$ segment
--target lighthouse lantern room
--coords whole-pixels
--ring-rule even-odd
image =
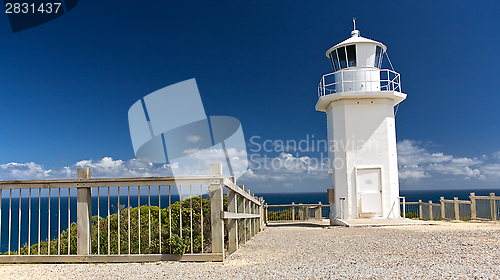
[[[331,222],[362,218],[400,218],[398,171],[394,111],[394,107],[406,98],[406,94],[402,93],[399,73],[388,69],[381,69],[382,59],[387,49],[382,43],[361,37],[355,25],[350,38],[328,49],[326,55],[330,61],[333,72],[323,76],[318,87],[318,99],[316,110],[327,113],[328,152],[330,167],[329,176],[330,186],[334,191],[333,203],[331,203]]]

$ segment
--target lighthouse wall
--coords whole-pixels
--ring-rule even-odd
[[[341,206],[340,198],[345,196],[344,209],[344,219],[377,216],[393,218],[399,216],[399,191],[394,113],[393,114],[394,101],[390,99],[376,98],[357,98],[355,99],[343,99],[332,102],[327,111],[330,167],[332,167],[331,185],[335,190],[335,213],[340,213]],[[380,213],[374,214],[361,214],[359,190],[357,188],[357,170],[364,169],[380,169],[381,207]]]

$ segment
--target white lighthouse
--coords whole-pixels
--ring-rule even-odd
[[[402,93],[399,73],[386,69],[380,69],[383,55],[387,48],[381,43],[360,36],[360,32],[354,27],[350,38],[330,48],[326,53],[334,71],[323,76],[319,84],[316,110],[327,113],[327,127],[330,169],[330,185],[334,190],[334,199],[332,207],[331,219],[340,220],[367,218],[400,218],[398,170],[394,113],[394,107],[406,98],[406,94]]]

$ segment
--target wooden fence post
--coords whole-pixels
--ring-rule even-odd
[[[495,193],[490,193],[490,201],[491,215],[491,219],[495,221],[497,220],[497,215],[495,201]]]
[[[256,235],[257,233],[257,218],[253,218],[251,219],[252,233],[252,237]],[[252,214],[257,214],[257,205],[253,202],[251,202]],[[255,197],[252,193],[252,197],[255,198]]]
[[[268,223],[268,206],[266,202],[265,204],[265,206],[264,211],[265,209],[264,213],[265,211],[264,218],[265,224],[267,227]]]
[[[91,186],[83,186],[77,188],[77,255],[91,255],[91,236],[92,214],[92,205]],[[77,168],[77,179],[90,179],[92,176],[92,172],[91,168]]]
[[[444,197],[440,197],[441,209],[441,219],[445,219],[446,218],[445,215],[446,215],[445,208]]]
[[[255,235],[259,233],[260,231],[260,224],[261,218],[255,218]],[[260,217],[261,213],[260,212],[260,206],[256,204],[254,204],[255,212],[255,214],[259,214],[259,217]],[[253,197],[257,200],[259,200],[259,198],[255,196]]]
[[[315,214],[315,217],[317,221],[321,221],[322,219],[322,206],[321,202],[319,202],[319,206],[317,206]]]
[[[245,244],[247,240],[246,231],[246,219],[239,219],[238,222],[239,225],[241,225],[241,229],[240,227],[241,232],[239,232],[239,235],[242,235],[241,243]],[[242,195],[239,200],[237,200],[238,205],[237,208],[239,209],[240,213],[246,213],[246,200]],[[240,185],[241,189],[244,190],[244,185]]]
[[[210,184],[210,193],[211,211],[212,249],[212,253],[220,253],[224,256],[224,223],[221,214],[223,210],[223,188],[221,184]],[[210,175],[221,176],[222,174],[222,164],[210,164]]]
[[[247,218],[243,220],[245,220],[245,232],[246,240],[250,240],[252,235],[252,226],[251,220],[253,219]],[[252,213],[251,204],[253,202],[249,201],[251,200],[245,199],[245,213],[250,214]],[[250,190],[246,190],[244,191],[250,194]]]
[[[292,221],[296,220],[295,219],[295,208],[294,204],[296,203],[292,202]]]
[[[458,197],[454,197],[454,208],[455,216],[455,220],[459,220],[460,219],[459,210],[459,206]]]
[[[252,238],[254,235],[254,218],[250,218],[249,221],[250,238]],[[249,201],[249,206],[250,212],[248,213],[253,214],[254,214],[254,206],[253,202]],[[250,194],[250,190],[248,190],[249,195]]]
[[[259,208],[260,217],[259,221],[260,219],[259,225],[260,223],[260,230],[258,231],[262,231],[264,228],[265,224],[265,220],[264,213],[265,215],[264,199],[263,197],[259,197],[259,201],[261,202],[261,206]]]
[[[259,218],[254,218],[254,235],[255,235],[260,231]],[[253,203],[252,202],[254,209],[254,214],[259,214],[259,208],[257,204]],[[257,199],[257,198],[254,194],[254,198]]]
[[[432,204],[432,200],[429,200],[429,214],[430,220],[433,220],[433,211],[432,207],[433,208]]]
[[[470,193],[471,209],[471,219],[473,220],[477,218],[476,213],[476,202],[475,193]]]
[[[404,220],[406,217],[406,197],[401,197],[400,195],[399,199],[403,198],[401,199],[403,199],[402,206],[402,211],[403,211],[402,215],[401,215]]]
[[[299,220],[304,220],[304,206],[303,208],[302,203],[299,203]]]
[[[419,200],[418,204],[419,206],[419,218],[422,219],[423,219],[423,207],[422,200]]]
[[[238,219],[228,219],[228,254],[231,254],[237,250],[238,250]],[[236,192],[228,188],[227,193],[227,198],[228,212],[238,213],[238,196]],[[235,177],[231,177],[231,179],[236,185],[236,181]]]

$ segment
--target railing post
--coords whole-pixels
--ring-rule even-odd
[[[433,211],[432,207],[433,208],[432,204],[432,200],[429,200],[429,212],[430,220],[433,220]]]
[[[342,85],[341,89],[342,87],[342,92],[345,92],[344,87],[344,82],[343,75],[344,77],[343,73],[345,72],[341,71],[340,75],[341,73],[341,81]]]
[[[315,217],[317,221],[321,221],[322,219],[322,206],[321,202],[319,202],[319,206],[317,206],[315,214]]]
[[[253,219],[254,223],[254,235],[255,235],[260,231],[259,218],[255,218]],[[259,212],[259,208],[257,204],[253,203],[254,214],[258,214]],[[254,195],[252,196],[256,199],[258,198]]]
[[[228,248],[228,254],[232,254],[234,252],[238,250],[238,224],[237,219],[228,219],[228,243],[229,241]],[[227,198],[228,212],[238,213],[237,203],[238,197],[236,192],[228,188],[227,193]],[[231,179],[236,185],[236,181],[235,177],[231,177]]]
[[[459,206],[458,197],[454,197],[454,208],[455,216],[455,220],[459,220],[460,219],[459,210]]]
[[[326,90],[324,78],[324,76],[323,74],[322,81],[322,91],[323,95],[322,96],[326,95]]]
[[[210,184],[210,191],[211,213],[212,249],[212,253],[219,253],[223,254],[224,259],[224,223],[221,214],[223,210],[223,188],[221,183],[217,184]],[[210,175],[221,176],[222,174],[222,164],[210,164]]]
[[[91,255],[91,227],[92,221],[91,188],[92,187],[88,186],[77,187],[77,255]],[[92,176],[92,172],[91,168],[77,168],[77,179],[90,179]]]
[[[497,215],[495,201],[495,193],[490,193],[490,201],[491,215],[491,219],[495,221],[497,220]]]
[[[263,197],[259,197],[259,202],[260,200],[261,204],[259,208],[259,213],[260,215],[259,222],[260,228],[259,226],[259,231],[262,231],[264,229],[265,223],[264,212],[265,214],[264,207],[264,199]]]
[[[241,241],[243,244],[246,243],[247,239],[246,232],[246,219],[240,219],[242,220],[238,220],[238,224],[242,225],[241,226],[241,228],[240,228],[242,232],[239,232],[239,235],[243,235]],[[242,195],[239,200],[237,200],[238,205],[237,208],[242,213],[247,213],[246,206],[246,200]],[[241,185],[241,189],[244,190],[244,185]]]
[[[446,218],[445,215],[445,206],[444,197],[440,197],[441,209],[441,219],[445,219]]]
[[[252,236],[256,235],[256,224],[257,226],[256,218],[251,218],[251,236],[254,237]],[[251,202],[251,214],[256,214],[256,204],[253,202]],[[253,194],[250,195],[255,198]]]
[[[299,203],[299,220],[304,220],[305,215],[304,214],[304,206],[303,208],[302,203]]]
[[[295,221],[295,208],[294,204],[296,203],[292,202],[292,221]]]
[[[406,217],[406,197],[399,197],[402,198],[403,202],[403,206],[402,209],[403,213],[402,213],[403,215],[402,216],[404,220]]]
[[[423,219],[423,209],[422,200],[419,200],[419,218],[422,219]]]
[[[247,240],[251,239],[252,235],[252,227],[251,220],[253,219],[248,218],[243,220],[245,220],[245,232],[246,240]],[[245,199],[245,213],[250,214],[251,214],[252,211],[251,206],[251,201],[247,199]],[[250,194],[250,190],[244,190],[249,194]]]
[[[471,209],[471,219],[473,220],[477,218],[476,211],[476,202],[475,193],[470,193]]]
[[[259,233],[260,231],[260,226],[261,218],[255,218],[255,235]],[[260,212],[260,206],[256,204],[254,204],[255,212],[255,214],[259,214],[259,217],[260,217],[261,213]],[[253,197],[258,200],[259,200],[259,198],[255,196]]]
[[[268,205],[266,202],[264,210],[265,214],[264,212],[264,218],[265,224],[267,227],[268,223]]]

